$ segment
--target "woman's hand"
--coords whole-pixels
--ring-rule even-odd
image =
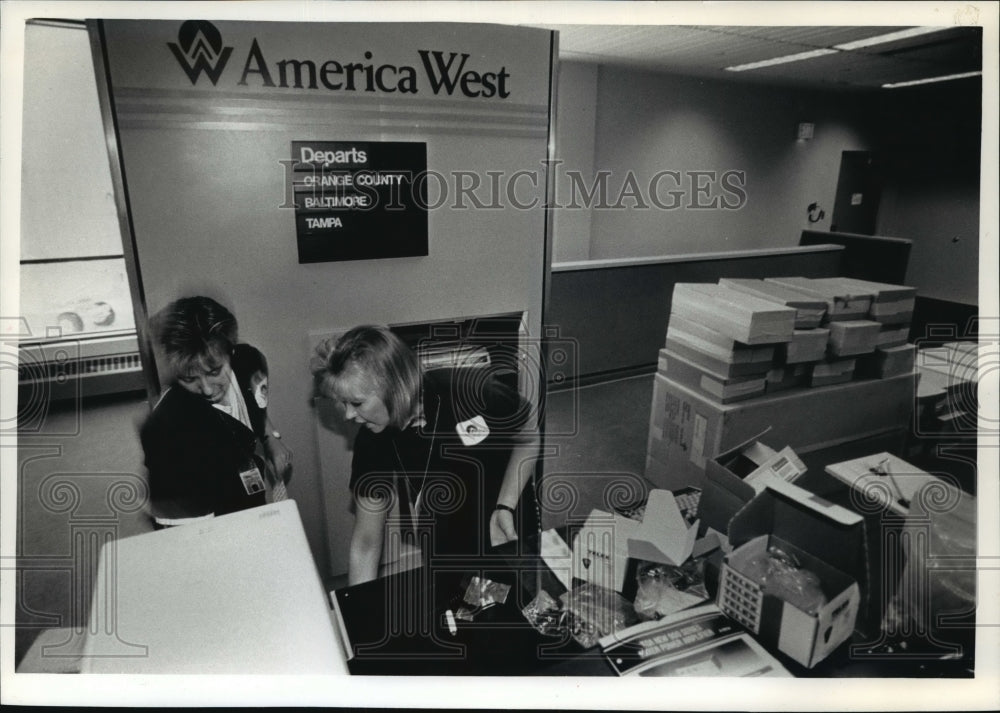
[[[514,521],[514,514],[508,510],[498,509],[492,513],[490,521],[490,530],[491,546],[496,547],[511,541],[516,541],[518,537]]]
[[[275,472],[282,481],[286,483],[290,480],[292,467],[292,451],[278,438],[272,436],[264,439],[264,446],[267,456],[274,468]]]

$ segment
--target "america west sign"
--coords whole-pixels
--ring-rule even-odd
[[[295,89],[340,92],[358,92],[409,95],[429,94],[459,98],[508,99],[511,95],[511,76],[506,66],[480,66],[469,53],[431,48],[416,50],[412,63],[406,64],[379,61],[372,50],[365,50],[359,56],[306,58],[272,57],[264,43],[257,37],[252,38],[248,47],[240,52],[234,46],[227,46],[220,31],[210,21],[190,20],[181,24],[176,40],[166,44],[193,86],[203,81],[219,87],[230,84],[261,89]]]

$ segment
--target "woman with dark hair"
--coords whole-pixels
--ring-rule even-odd
[[[363,425],[355,439],[350,485],[355,503],[355,524],[350,547],[349,584],[355,584],[376,578],[385,537],[386,520],[393,503],[398,501],[405,531],[411,527],[430,533],[421,543],[425,560],[474,558],[489,554],[492,548],[517,539],[517,516],[520,511],[522,524],[537,516],[532,507],[517,509],[537,458],[539,441],[530,406],[515,391],[499,382],[487,369],[465,368],[422,371],[416,355],[393,333],[384,327],[361,326],[318,346],[313,368],[318,392],[343,404],[345,418]]]
[[[158,340],[172,383],[163,394],[140,432],[149,477],[152,515],[157,526],[172,526],[248,508],[287,497],[284,486],[291,474],[291,453],[267,417],[268,373],[265,356],[251,345],[239,344],[236,317],[216,301],[206,297],[188,297],[171,303],[153,319]]]

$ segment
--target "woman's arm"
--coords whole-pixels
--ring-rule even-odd
[[[382,498],[355,496],[356,517],[350,546],[348,584],[352,585],[376,579],[383,546],[384,531],[387,514],[387,502]]]
[[[216,485],[219,479],[233,468],[226,460],[231,451],[225,449],[229,442],[219,443],[216,439],[219,434],[212,429],[215,419],[204,420],[199,409],[192,408],[185,396],[172,390],[167,392],[139,431],[147,473],[150,496],[150,513],[158,525],[180,524],[188,520],[213,514],[217,510]]]
[[[265,451],[274,468],[275,472],[283,482],[287,483],[291,480],[292,466],[292,453],[289,447],[285,444],[268,416],[265,423],[265,433],[262,439]]]
[[[540,438],[537,429],[532,426],[524,429],[517,434],[505,472],[496,504],[515,510],[523,489],[533,473],[539,450]],[[495,509],[491,515],[490,524],[491,545],[495,547],[518,538],[513,512],[505,509]]]

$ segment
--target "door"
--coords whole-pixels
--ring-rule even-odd
[[[870,235],[875,234],[879,203],[883,184],[883,179],[880,161],[874,153],[866,151],[843,151],[830,231],[865,234]]]

